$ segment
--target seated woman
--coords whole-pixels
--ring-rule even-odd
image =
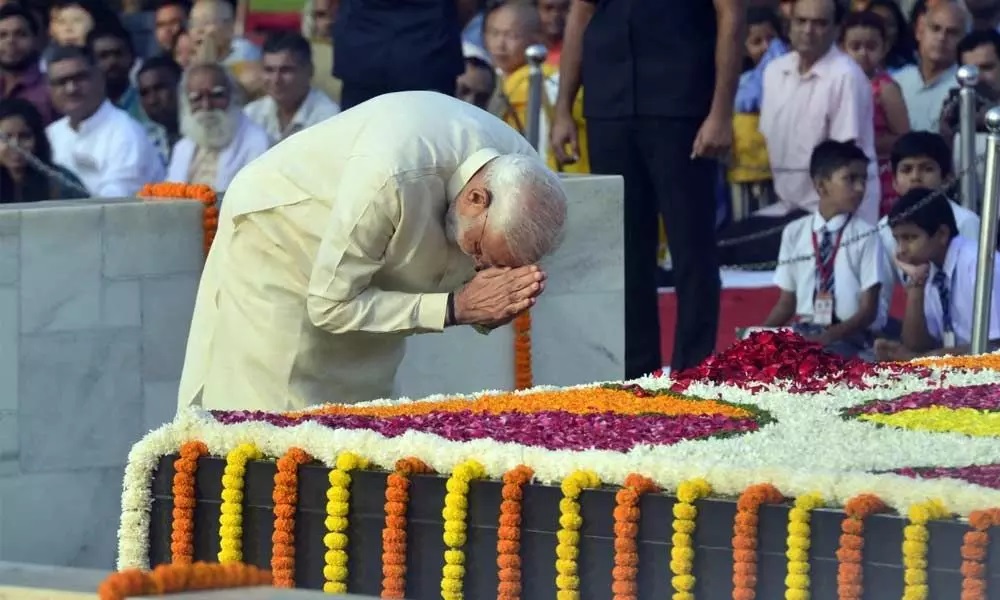
[[[7,99],[0,101],[0,203],[21,203],[55,199],[84,198],[88,196],[82,183],[68,170],[52,163],[51,150],[40,113],[30,102],[20,99]],[[31,154],[55,172],[50,176],[30,164],[24,153]],[[9,146],[15,143],[22,152]]]

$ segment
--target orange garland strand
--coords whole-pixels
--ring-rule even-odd
[[[401,599],[405,597],[406,586],[407,520],[406,515],[409,501],[408,490],[410,483],[409,475],[433,472],[431,468],[419,458],[410,457],[398,460],[395,465],[395,472],[388,475],[385,496],[385,525],[382,533],[383,547],[382,561],[383,577],[381,598]]]
[[[520,600],[522,590],[520,549],[523,491],[524,486],[531,481],[534,475],[533,469],[524,465],[518,465],[503,475],[504,484],[501,491],[502,501],[500,508],[497,549],[498,583],[497,600]]]
[[[122,600],[135,597],[171,594],[189,591],[214,590],[247,587],[270,586],[272,581],[271,573],[253,566],[240,563],[216,564],[199,562],[185,565],[160,565],[150,572],[133,569],[111,574],[98,586],[98,596],[100,600]]]
[[[626,476],[623,487],[616,494],[616,506],[614,510],[614,550],[615,548],[612,590],[614,600],[635,600],[638,596],[638,587],[636,581],[638,569],[638,548],[637,544],[638,524],[640,516],[639,501],[642,494],[656,492],[658,489],[651,479],[635,473]]]
[[[754,600],[756,596],[757,571],[758,521],[759,509],[764,504],[775,504],[782,501],[783,497],[779,490],[772,485],[764,483],[753,485],[745,489],[738,499],[734,526],[733,549],[734,568],[733,575],[733,600]]]
[[[521,390],[533,387],[532,353],[531,340],[531,316],[529,311],[524,311],[513,320],[514,340],[514,390]]]
[[[203,247],[206,257],[215,238],[218,227],[219,212],[217,206],[217,194],[210,186],[202,184],[190,185],[183,183],[161,182],[163,183],[145,184],[138,193],[138,197],[157,199],[187,199],[196,200],[202,203],[204,207],[203,216]]]
[[[889,508],[881,499],[871,494],[862,494],[849,500],[844,507],[845,516],[841,525],[842,534],[839,540],[839,547],[836,553],[838,560],[838,600],[861,600],[863,596],[863,570],[862,563],[864,543],[864,519],[874,514],[885,511]]]
[[[273,586],[291,588],[295,585],[295,516],[298,497],[298,467],[313,460],[304,450],[292,447],[278,460],[274,481],[273,497],[275,518],[272,539],[272,550],[271,567],[273,574]]]
[[[181,446],[178,459],[174,462],[175,473],[172,486],[173,502],[171,533],[171,552],[173,564],[189,564],[193,563],[194,547],[194,512],[196,504],[195,491],[195,477],[199,458],[207,454],[208,448],[202,441],[189,441]]]
[[[962,589],[960,600],[983,600],[987,599],[986,569],[984,563],[989,543],[989,529],[1000,524],[1000,508],[982,511],[976,511],[970,514],[969,518],[971,530],[964,534],[961,555],[963,560],[960,570],[963,576]]]

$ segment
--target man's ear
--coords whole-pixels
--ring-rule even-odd
[[[492,200],[491,194],[483,187],[475,187],[469,191],[467,198],[469,203],[484,210],[490,207]]]

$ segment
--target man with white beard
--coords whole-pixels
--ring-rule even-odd
[[[167,181],[194,184],[207,184],[217,191],[225,191],[238,171],[268,149],[270,141],[266,131],[248,119],[234,100],[234,84],[224,67],[217,64],[197,64],[188,69],[181,82],[180,107],[180,131],[183,137],[175,145],[168,168]]]
[[[566,217],[566,195],[559,180],[521,135],[489,113],[451,97],[429,91],[385,94],[288,137],[237,175],[222,206],[217,235],[205,265],[194,311],[179,394],[180,408],[292,410],[323,402],[356,402],[390,397],[407,336],[462,325],[490,329],[504,325],[534,304],[545,287],[545,275],[536,263],[558,246]]]

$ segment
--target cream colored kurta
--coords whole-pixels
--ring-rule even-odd
[[[443,331],[448,294],[473,276],[473,262],[446,238],[444,224],[447,207],[471,177],[493,157],[513,153],[535,154],[520,134],[483,110],[432,91],[386,94],[292,136],[240,171],[227,191],[217,232],[199,288],[179,394],[179,406],[200,405],[208,409],[292,410],[323,402],[357,402],[390,396],[407,334]]]

